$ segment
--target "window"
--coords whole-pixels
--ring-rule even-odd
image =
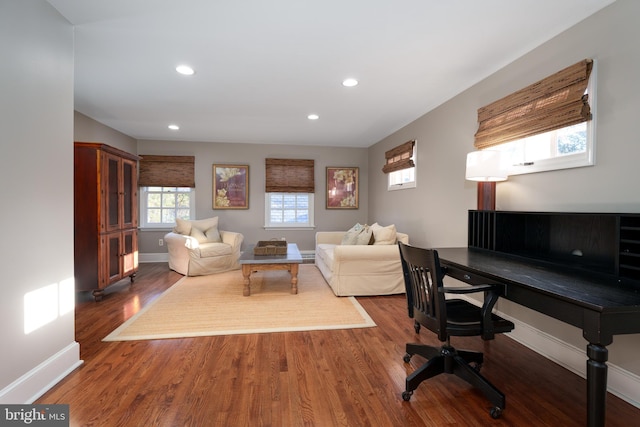
[[[512,175],[593,165],[595,160],[595,121],[591,106],[595,106],[595,62],[589,58],[581,61],[478,110],[479,127],[475,137],[475,147],[481,150],[487,148],[501,151],[506,155],[504,159],[508,174]]]
[[[167,228],[175,226],[175,222],[176,218],[183,219],[193,219],[195,211],[195,189],[190,187],[141,187],[141,196],[140,201],[141,207],[140,212],[141,216],[140,223],[142,228]]]
[[[414,145],[411,157],[413,166],[408,168],[395,171],[388,173],[388,190],[397,190],[411,188],[416,188],[416,169],[415,165],[416,153],[416,146]]]
[[[314,228],[314,189],[315,185],[314,160],[296,159],[284,159],[266,158],[265,163],[265,228],[274,228],[303,229]]]
[[[313,213],[314,211],[314,193],[293,193],[273,192],[265,194],[265,228],[314,228],[314,222]]]
[[[193,219],[195,215],[195,156],[188,156],[141,155],[139,163],[139,175],[138,184],[140,188],[140,225],[144,228],[168,228],[174,226],[176,218],[183,219]]]
[[[414,160],[416,156],[416,147],[415,140],[411,140],[385,152],[385,163],[382,169],[383,172],[388,175],[388,190],[393,190],[409,188],[413,188],[416,186],[415,171],[415,164]]]
[[[594,165],[593,146],[594,142],[592,126],[593,121],[590,121],[510,142],[497,145],[490,149],[502,151],[507,156],[505,161],[508,175],[514,175],[585,166]]]

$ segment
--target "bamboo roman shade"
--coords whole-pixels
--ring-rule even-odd
[[[195,156],[172,156],[150,155],[142,155],[139,161],[139,174],[138,185],[141,187],[195,187]]]
[[[286,159],[281,159],[267,158],[265,161],[266,171],[265,192],[314,193],[315,188],[314,181],[314,160]]]
[[[412,159],[415,140],[411,140],[390,150],[385,153],[386,162],[382,169],[384,173],[388,173],[400,170],[414,167],[415,165]]]
[[[592,119],[587,94],[585,94],[593,64],[592,59],[585,59],[550,76],[486,106],[478,109],[478,117],[479,127],[475,137],[475,147],[481,149],[580,123]]]

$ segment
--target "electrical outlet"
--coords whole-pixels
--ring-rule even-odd
[[[164,245],[164,241],[161,237],[159,240],[159,246],[163,246]]]

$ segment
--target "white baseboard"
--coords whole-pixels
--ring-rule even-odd
[[[505,335],[558,364],[583,378],[586,378],[586,340],[584,350],[576,347],[530,325],[519,321],[498,311],[498,315],[514,323],[515,327],[513,331]],[[639,408],[640,408],[640,376],[608,362],[608,373],[607,390],[614,395]],[[478,301],[462,296],[458,296],[474,304],[478,305]]]
[[[140,263],[145,263],[164,262],[168,262],[168,253],[140,253],[138,257],[139,264]]]
[[[138,257],[139,264],[140,263],[166,262],[168,262],[168,253],[140,253]],[[303,250],[299,252],[303,255],[311,255],[315,254],[315,250]]]
[[[586,350],[587,342],[584,350],[560,340],[555,337],[501,313],[497,314],[513,322],[516,326],[513,331],[505,335],[513,339],[583,378],[586,378]],[[611,363],[607,363],[608,369],[607,390],[611,393],[633,405],[640,408],[640,376]]]
[[[84,362],[79,358],[80,352],[80,348],[78,343],[75,341],[37,366],[0,391],[0,404],[31,404],[80,365]]]

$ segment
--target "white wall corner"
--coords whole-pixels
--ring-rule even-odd
[[[0,404],[31,404],[84,362],[80,358],[80,345],[75,341],[37,366],[0,391]]]

